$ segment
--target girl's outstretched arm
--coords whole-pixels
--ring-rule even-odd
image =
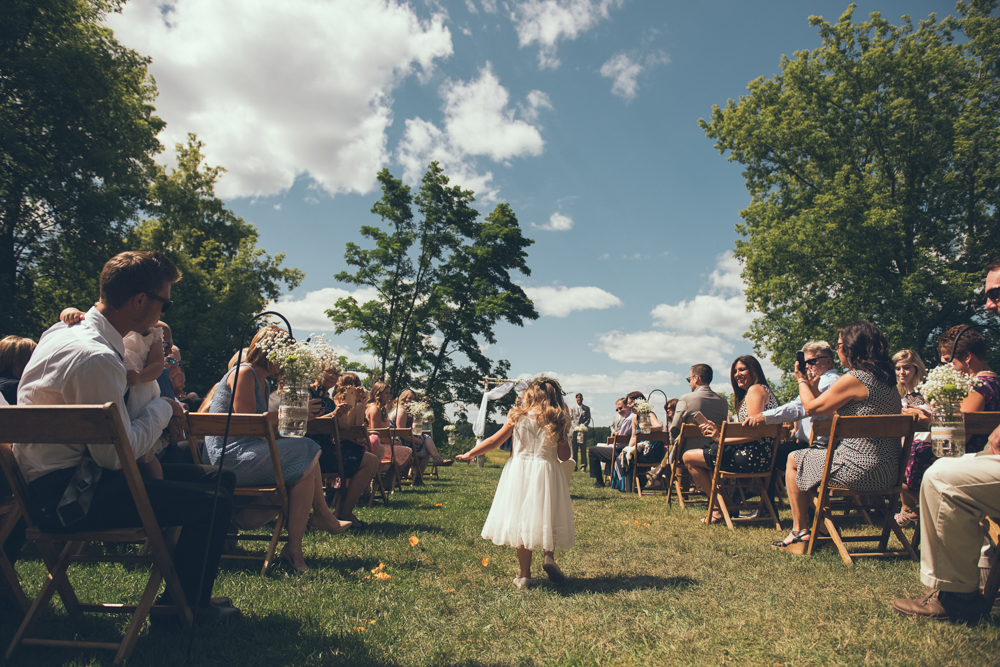
[[[475,457],[497,448],[510,437],[515,423],[509,418],[502,428],[494,434],[464,454],[456,456],[456,459],[468,463]]]

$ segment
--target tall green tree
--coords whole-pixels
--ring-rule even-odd
[[[742,263],[748,306],[760,313],[748,334],[758,352],[768,352],[779,367],[791,368],[796,350],[809,338],[833,339],[837,323],[868,317],[880,326],[894,348],[913,348],[929,352],[937,333],[951,325],[973,321],[981,304],[982,266],[1000,252],[998,167],[1000,155],[997,0],[958,4],[959,17],[937,22],[933,15],[915,27],[905,15],[901,26],[892,25],[875,12],[861,24],[853,21],[854,4],[834,24],[812,16],[823,46],[782,58],[780,75],[750,81],[747,95],[713,110],[711,121],[699,122],[718,150],[742,165],[751,203],[741,214],[735,254]],[[968,39],[956,44],[954,32],[963,32]]]
[[[482,221],[472,205],[474,193],[450,184],[438,163],[430,163],[417,195],[385,169],[378,175],[383,195],[372,209],[386,227],[363,226],[360,234],[374,244],[368,249],[349,241],[345,257],[352,269],[335,275],[337,280],[356,286],[372,288],[377,297],[361,304],[353,297],[341,299],[327,312],[338,332],[355,331],[361,336],[363,350],[375,356],[375,364],[367,370],[374,379],[385,379],[397,392],[408,385],[427,393],[439,407],[457,400],[474,401],[477,383],[483,374],[509,372],[509,364],[502,360],[495,363],[482,352],[482,345],[495,343],[494,328],[500,320],[519,325],[539,317],[530,300],[511,278],[514,272],[530,276],[525,249],[534,242],[523,237],[515,215],[507,204],[501,204]],[[415,204],[420,216],[412,215]]]
[[[173,307],[164,319],[171,325],[175,342],[182,350],[188,387],[202,393],[220,379],[232,354],[239,348],[242,330],[251,317],[281,295],[283,285],[292,290],[305,276],[299,269],[281,267],[285,254],[269,255],[257,246],[258,234],[256,228],[231,212],[214,194],[214,185],[225,169],[204,164],[203,143],[190,133],[187,144],[176,144],[177,168],[170,171],[157,164],[149,194],[148,210],[150,217],[141,221],[129,235],[129,248],[161,251],[177,264],[184,277],[172,289]]]
[[[36,336],[68,304],[84,304],[96,291],[98,275],[105,260],[119,250],[128,224],[144,201],[152,158],[161,148],[156,136],[165,123],[154,115],[155,86],[147,71],[148,59],[118,43],[102,21],[107,12],[120,10],[120,0],[9,0],[4,2],[0,24],[0,332]]]

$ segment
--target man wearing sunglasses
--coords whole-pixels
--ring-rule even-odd
[[[989,436],[987,448],[978,454],[955,458],[947,457],[939,459],[925,473],[920,489],[921,581],[928,589],[922,597],[915,599],[895,599],[891,605],[897,613],[908,616],[973,623],[990,614],[980,589],[984,582],[981,576],[990,566],[989,550],[982,550],[984,543],[983,517],[1000,517],[1000,427]],[[1000,257],[986,266],[986,310],[1000,316]]]
[[[132,420],[124,402],[127,388],[123,337],[130,332],[146,332],[169,307],[171,287],[182,275],[161,252],[127,252],[118,254],[105,264],[100,277],[100,300],[77,325],[59,321],[43,334],[19,383],[18,402],[24,405],[96,405],[115,402],[136,460],[150,452],[165,427],[184,413],[180,403],[165,398],[150,400]],[[104,530],[142,525],[114,448],[65,444],[14,443],[13,450],[39,514],[38,521],[46,532]],[[161,527],[182,526],[172,559],[187,600],[199,614],[199,624],[209,625],[240,616],[228,600],[210,598],[226,533],[231,517],[235,476],[229,469],[222,470],[222,485],[217,504],[213,505],[216,473],[213,468],[191,465],[162,465],[163,479],[143,479],[151,507]],[[70,518],[58,509],[74,474],[78,471],[93,480],[89,508]],[[204,581],[199,580],[206,551],[208,555]],[[163,602],[169,604],[169,594],[165,593]]]
[[[750,417],[743,424],[750,426],[756,426],[762,424],[779,424],[787,422],[797,422],[797,426],[793,439],[779,444],[776,457],[774,471],[784,470],[787,463],[787,458],[792,452],[809,446],[812,429],[813,418],[807,416],[800,399],[797,395],[791,402]],[[816,340],[807,343],[802,347],[808,376],[812,379],[819,377],[818,392],[822,393],[835,383],[839,377],[834,365],[834,352],[828,342]],[[778,475],[772,475],[769,488],[772,500],[776,495]],[[826,437],[818,436],[815,445],[826,446]],[[829,417],[816,417],[815,420],[829,420]]]

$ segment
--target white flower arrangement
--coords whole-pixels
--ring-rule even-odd
[[[451,424],[444,426],[443,429],[446,432],[454,432],[456,429],[455,425]]]
[[[951,364],[942,364],[929,372],[925,381],[916,387],[923,396],[945,411],[947,421],[952,421],[956,410],[956,403],[964,399],[968,394],[970,387],[975,386],[978,380],[972,376],[955,370]]]
[[[276,329],[265,333],[258,344],[265,353],[268,360],[278,366],[284,386],[303,389],[311,383],[322,379],[324,368],[332,369],[339,373],[341,369],[333,350],[321,335],[307,342],[295,341],[284,330]]]
[[[651,403],[646,400],[637,398],[632,400],[631,407],[638,413],[644,415],[649,414],[653,409]]]
[[[424,414],[430,410],[428,403],[423,400],[419,401],[412,401],[406,404],[405,408],[408,414],[413,417],[419,417],[423,419]]]
[[[574,430],[575,432],[580,433],[586,433],[588,430],[587,426],[583,424],[579,424],[581,425],[576,426]]]

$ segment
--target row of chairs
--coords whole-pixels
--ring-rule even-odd
[[[894,517],[899,508],[906,464],[910,456],[915,426],[914,419],[905,415],[852,417],[835,416],[832,420],[814,422],[813,438],[823,436],[829,438],[822,479],[814,499],[814,516],[807,553],[811,554],[825,542],[834,544],[845,564],[852,565],[855,558],[874,557],[905,557],[918,561],[916,547],[897,524]],[[771,501],[768,484],[772,474],[778,443],[787,437],[787,432],[779,425],[748,427],[738,423],[723,423],[720,428],[720,453],[713,471],[711,488],[707,496],[691,488],[691,480],[679,455],[668,465],[670,442],[665,433],[652,433],[642,436],[646,440],[666,442],[668,452],[660,466],[665,471],[669,470],[665,491],[669,506],[675,493],[682,509],[693,502],[707,506],[707,521],[711,521],[714,510],[720,510],[728,528],[733,531],[735,523],[764,522],[772,523],[777,531],[781,530],[777,512]],[[877,492],[859,492],[831,484],[830,469],[835,445],[844,438],[897,438],[901,443],[897,479],[894,485]],[[734,446],[732,440],[773,438],[771,466],[765,473],[734,473],[721,470],[723,448]],[[872,516],[879,514],[882,520],[880,533],[874,535],[845,535],[835,519],[858,512],[866,524],[873,525]],[[970,413],[965,416],[966,435],[989,434],[1000,425],[1000,413]],[[733,517],[728,509],[722,490],[740,495],[741,509],[758,511],[748,516]],[[674,446],[681,452],[687,439],[703,437],[696,424],[684,424]],[[991,602],[1000,587],[1000,565],[994,564],[986,590]],[[653,468],[655,463],[639,463],[632,467],[632,487],[641,497],[642,493],[638,480],[643,468]],[[991,539],[996,546],[1000,542],[1000,525],[996,519],[987,518]],[[847,543],[876,543],[872,551],[848,552]],[[607,440],[610,446],[626,444],[631,436],[612,436]],[[889,549],[889,541],[894,535],[902,549]],[[919,525],[913,533],[915,543],[919,537]],[[755,494],[760,498],[755,502],[747,502]]]
[[[177,613],[186,627],[192,625],[193,613],[178,584],[170,556],[180,529],[161,530],[151,509],[116,405],[109,403],[102,406],[0,407],[0,432],[5,443],[22,442],[93,445],[110,443],[115,447],[143,525],[135,529],[73,533],[47,533],[41,530],[27,492],[27,486],[9,444],[0,443],[0,464],[14,491],[14,498],[0,507],[0,545],[4,542],[22,515],[28,524],[27,538],[37,544],[50,574],[34,602],[29,603],[12,564],[0,548],[0,594],[5,594],[24,612],[24,619],[6,653],[8,658],[19,645],[30,645],[114,649],[116,665],[129,657],[142,627],[149,613]],[[220,436],[227,432],[231,439],[246,437],[262,438],[268,443],[276,480],[273,485],[237,488],[235,495],[243,501],[239,508],[271,513],[275,523],[269,535],[242,531],[234,537],[236,541],[267,541],[261,573],[266,573],[274,563],[278,543],[287,540],[288,494],[280,466],[272,419],[266,414],[220,414],[190,413],[185,417],[189,448],[196,463],[200,463],[200,441],[207,436]],[[152,568],[142,597],[136,605],[107,604],[83,604],[78,600],[66,573],[72,563],[110,561],[150,564]],[[33,634],[39,619],[55,593],[59,594],[73,622],[81,622],[82,612],[131,613],[132,617],[120,642],[47,639]],[[393,455],[376,478],[372,498],[379,494],[385,504],[390,493],[405,482]],[[308,434],[331,434],[339,470],[344,471],[338,428],[331,418],[310,421]],[[94,554],[88,547],[90,543],[141,543],[139,554]],[[340,474],[327,475],[328,495],[336,512],[350,482]],[[174,605],[153,605],[162,581],[167,583]],[[379,436],[412,442],[412,432],[407,429],[390,429]],[[226,554],[225,558],[260,559],[260,555]]]

